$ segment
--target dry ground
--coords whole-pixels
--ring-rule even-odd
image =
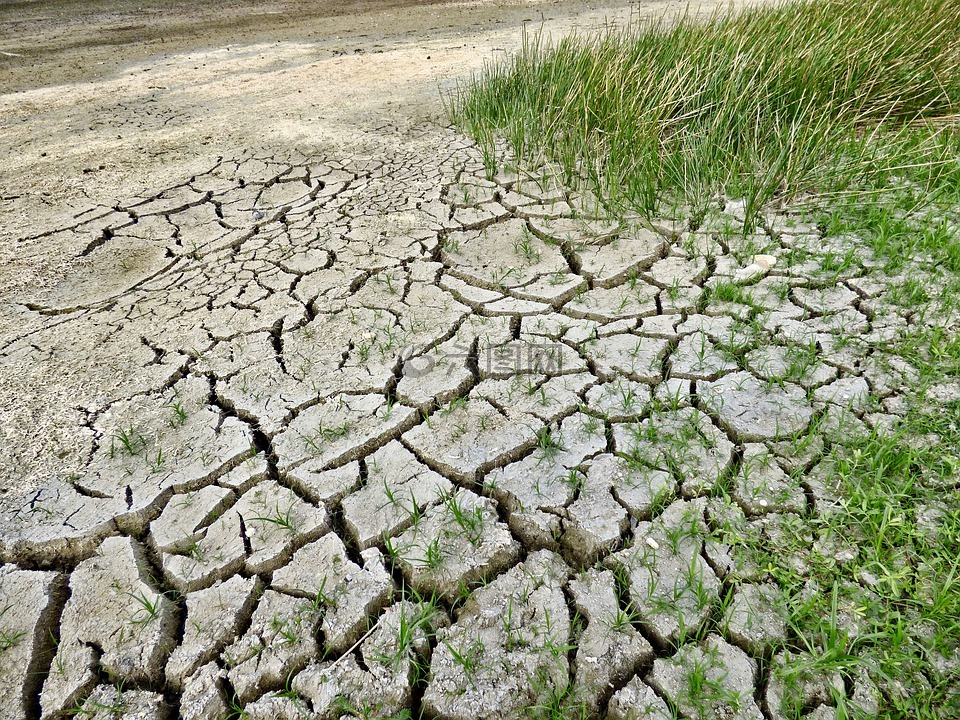
[[[22,3],[3,4],[0,55],[4,76],[0,98],[0,152],[5,159],[0,170],[0,334],[10,339],[36,318],[23,305],[58,284],[110,282],[101,266],[93,276],[72,244],[60,242],[48,233],[75,224],[94,208],[126,206],[211,167],[219,158],[261,150],[282,161],[285,151],[324,159],[376,155],[380,147],[396,147],[411,128],[445,123],[439,96],[491,57],[519,46],[522,28],[591,29],[627,19],[637,6],[624,3],[543,2],[395,3],[229,3],[214,10],[195,3],[169,2],[142,9],[140,3]],[[0,414],[8,441],[0,451],[6,489],[34,484],[61,469],[60,443],[68,443],[57,416],[76,405],[73,388],[58,393],[58,380],[33,367],[25,375],[3,374],[5,402]],[[680,2],[643,3],[645,13],[681,7]]]
[[[869,350],[907,323],[887,303],[868,254],[824,277],[824,255],[852,257],[850,238],[826,238],[795,215],[771,215],[764,233],[738,235],[743,208],[733,202],[694,232],[681,220],[643,227],[594,217],[595,203],[545,177],[486,176],[478,151],[447,127],[439,97],[489,58],[518,48],[522,27],[591,30],[680,4],[557,3],[232,3],[212,11],[177,2],[150,11],[122,3],[22,3],[0,5],[3,93],[0,97],[0,369],[0,678],[19,698],[0,706],[0,718],[86,716],[160,718],[401,716],[410,710],[444,718],[529,716],[560,700],[607,717],[781,717],[786,689],[769,667],[790,660],[772,652],[788,633],[774,587],[721,540],[725,531],[788,536],[797,518],[826,512],[836,500],[815,441],[889,425],[901,409],[902,374]],[[869,706],[872,688],[864,678],[804,678],[802,708],[830,718],[839,693]],[[813,447],[797,441],[817,425]]]

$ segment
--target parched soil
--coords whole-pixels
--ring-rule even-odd
[[[0,270],[0,680],[18,699],[0,705],[0,718],[55,718],[79,710],[96,717],[164,718],[401,716],[405,710],[442,718],[528,717],[554,698],[604,717],[780,717],[783,690],[767,670],[788,630],[773,587],[711,533],[733,525],[748,533],[788,533],[793,518],[827,511],[836,499],[811,446],[796,441],[815,424],[822,439],[888,426],[900,410],[901,370],[872,351],[906,322],[887,302],[868,255],[824,276],[822,258],[848,255],[850,238],[830,238],[786,210],[753,236],[729,231],[744,220],[737,202],[697,229],[682,217],[649,224],[604,220],[592,198],[558,184],[550,175],[487,174],[479,151],[447,125],[439,97],[491,56],[519,47],[523,25],[555,32],[625,21],[637,6],[595,3],[228,3],[209,10],[174,1],[148,12],[130,3],[4,4],[3,63]],[[804,703],[825,718],[838,693],[871,703],[871,686],[819,676],[806,685]],[[721,689],[707,696],[693,686],[692,667]]]

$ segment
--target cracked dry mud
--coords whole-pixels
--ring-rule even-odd
[[[790,518],[828,511],[835,499],[818,461],[832,434],[862,432],[895,421],[904,362],[882,354],[880,343],[912,321],[887,302],[868,253],[841,275],[822,272],[818,259],[843,250],[844,238],[829,238],[788,211],[767,216],[764,232],[742,239],[735,205],[695,228],[683,216],[652,223],[605,220],[590,198],[539,175],[486,174],[480,152],[451,129],[425,124],[383,131],[379,144],[352,155],[238,152],[141,198],[86,209],[73,222],[25,240],[74,247],[79,261],[61,283],[22,302],[23,324],[5,335],[0,360],[9,372],[66,367],[89,388],[73,409],[60,472],[8,489],[0,498],[0,627],[7,647],[0,655],[0,678],[13,699],[0,705],[0,718],[56,718],[78,710],[93,717],[210,719],[245,711],[247,718],[391,717],[408,710],[450,719],[524,717],[554,696],[614,719],[675,716],[782,717],[791,702],[829,718],[836,693],[870,693],[839,678],[810,677],[802,698],[786,697],[768,655],[788,635],[775,587],[721,538],[732,524],[761,532],[789,532]],[[701,697],[689,687],[694,667],[723,692]],[[773,268],[753,262],[760,253],[778,258]]]
[[[29,367],[67,353],[93,369],[111,361],[128,369],[124,381],[78,410],[83,453],[76,471],[5,499],[0,530],[6,631],[23,637],[2,659],[4,677],[22,684],[21,703],[5,706],[3,717],[24,717],[38,702],[41,718],[110,704],[105,679],[124,681],[120,701],[129,717],[217,718],[239,703],[251,717],[338,717],[351,705],[384,717],[415,706],[443,718],[507,717],[567,688],[590,709],[620,718],[690,711],[684,667],[702,664],[731,687],[711,702],[738,717],[760,717],[755,699],[774,707],[777,687],[759,676],[757,660],[787,633],[773,587],[736,565],[731,550],[705,538],[731,512],[754,524],[774,515],[816,512],[823,499],[804,475],[814,464],[788,442],[833,413],[858,428],[884,419],[865,400],[875,364],[866,365],[871,337],[884,333],[854,282],[825,283],[791,268],[792,248],[818,249],[823,239],[788,215],[776,216],[755,248],[782,258],[774,269],[741,281],[748,255],[725,246],[723,234],[601,222],[583,197],[537,178],[487,177],[479,153],[450,130],[422,128],[400,149],[369,158],[231,157],[149,198],[113,208],[94,208],[74,226],[59,229],[91,264],[128,262],[120,283],[68,283],[29,304],[37,323],[3,348],[4,362]],[[863,327],[863,339],[798,368],[796,335],[830,349],[840,316]],[[752,303],[744,311],[707,302],[707,288],[736,282]],[[677,646],[712,622],[704,647]],[[441,601],[425,623],[417,596]],[[719,619],[721,591],[734,598]],[[722,488],[736,504],[718,505]],[[414,659],[430,669],[417,679]],[[401,625],[423,636],[405,639]]]

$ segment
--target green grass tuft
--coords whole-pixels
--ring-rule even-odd
[[[954,0],[821,0],[777,5],[740,12],[720,11],[704,23],[688,15],[655,19],[597,37],[569,36],[550,46],[539,36],[526,39],[518,55],[491,66],[457,91],[448,104],[453,121],[479,142],[489,163],[495,163],[494,139],[506,136],[521,165],[558,164],[568,182],[587,179],[612,210],[637,210],[652,215],[690,204],[699,209],[720,195],[746,199],[747,217],[775,198],[794,198],[803,194],[856,194],[859,199],[908,181],[931,193],[960,191],[956,114],[960,95],[960,7]]]

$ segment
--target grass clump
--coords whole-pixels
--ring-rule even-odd
[[[955,549],[960,546],[960,491],[954,486],[960,462],[956,452],[956,424],[960,419],[960,404],[954,403],[933,414],[918,410],[910,414],[895,433],[877,433],[834,448],[828,457],[841,498],[835,511],[805,520],[820,539],[841,538],[852,551],[845,557],[828,552],[810,551],[798,537],[783,544],[749,540],[743,548],[786,590],[791,608],[791,624],[797,646],[811,655],[811,668],[823,675],[834,671],[854,683],[876,684],[875,706],[878,718],[928,718],[957,717],[960,712],[960,672],[956,660],[960,651],[960,562]],[[834,698],[850,717],[860,717],[861,699],[855,694],[853,699]],[[781,558],[802,558],[808,570],[800,575]]]
[[[704,206],[719,195],[746,199],[747,217],[775,198],[812,193],[871,192],[908,181],[928,193],[960,188],[959,144],[952,120],[960,97],[960,5],[952,0],[812,0],[716,14],[704,23],[689,15],[649,20],[593,38],[573,35],[549,46],[541,36],[526,39],[519,54],[487,69],[451,97],[449,111],[454,121],[480,143],[490,164],[495,164],[494,139],[505,136],[522,165],[558,164],[569,181],[587,179],[612,210],[633,209],[652,215],[682,205]]]

